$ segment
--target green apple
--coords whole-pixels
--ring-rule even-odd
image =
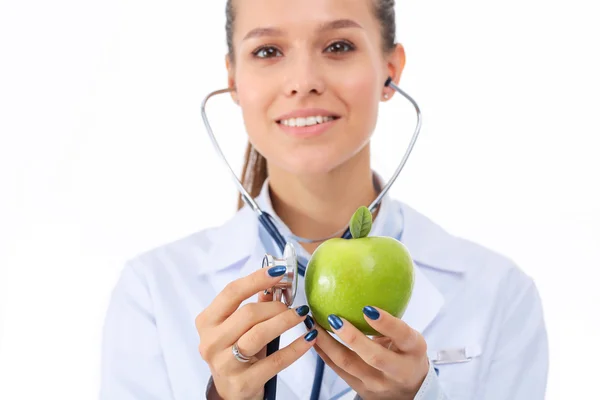
[[[414,268],[412,259],[406,246],[395,238],[382,236],[368,237],[373,219],[367,207],[360,207],[353,216],[350,225],[352,239],[333,238],[322,243],[314,252],[307,266],[305,278],[305,290],[309,306],[316,323],[333,333],[327,318],[332,313],[347,320],[366,335],[380,335],[366,321],[363,312],[364,306],[374,306],[384,310],[401,319],[411,298],[414,282]]]

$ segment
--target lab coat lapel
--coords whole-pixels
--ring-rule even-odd
[[[412,297],[404,314],[402,320],[408,324],[412,328],[421,333],[423,333],[430,324],[436,317],[444,304],[444,298],[440,292],[431,282],[426,276],[418,265],[415,265],[415,278]]]
[[[214,296],[221,292],[227,284],[241,277],[255,265],[256,260],[251,259],[258,236],[257,232],[258,224],[251,210],[246,207],[237,212],[233,218],[211,233],[210,239],[212,244],[206,259],[199,267],[199,272],[207,281],[214,291]]]
[[[439,244],[439,238],[427,235],[431,230],[426,219],[422,219],[411,209],[398,202],[394,202],[399,212],[393,213],[399,216],[403,229],[401,241],[407,248],[413,260],[414,280],[413,292],[406,310],[402,318],[408,325],[422,334],[436,317],[445,303],[445,299],[440,291],[428,278],[423,271],[424,266],[420,261],[428,260],[428,256]]]

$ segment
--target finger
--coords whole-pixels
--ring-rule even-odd
[[[366,363],[377,370],[391,374],[397,373],[398,366],[402,363],[401,356],[385,348],[372,340],[349,322],[334,315],[330,315],[328,319],[332,328],[341,340],[356,352],[357,355]]]
[[[329,367],[341,378],[347,383],[356,391],[363,391],[359,389],[364,386],[364,385],[360,378],[352,375],[348,373],[341,368],[330,359],[324,351],[320,348],[318,342],[315,346],[315,349],[318,354]]]
[[[281,371],[288,367],[302,356],[315,344],[318,333],[315,329],[298,338],[289,345],[281,349],[252,365],[245,373],[250,382],[266,382]]]
[[[220,348],[229,347],[254,326],[271,319],[289,310],[282,302],[264,302],[262,303],[248,303],[237,310],[217,328],[217,334],[219,337],[215,342],[221,344]]]
[[[257,293],[271,287],[281,279],[285,273],[285,267],[281,266],[277,266],[267,270],[260,269],[242,278],[230,282],[215,298],[202,314],[205,317],[200,319],[207,325],[215,325],[223,321],[235,311],[243,301]]]
[[[371,339],[373,342],[378,344],[385,348],[389,348],[387,349],[394,348],[394,349],[396,348],[391,346],[393,346],[393,344],[390,338],[383,336],[379,336]]]
[[[321,327],[315,323],[315,327],[319,332],[318,347],[325,353],[331,361],[348,374],[352,376],[359,377],[363,380],[368,379],[379,379],[382,374],[364,362],[359,355],[339,342]]]
[[[258,302],[264,302],[273,301],[273,293],[272,293],[269,288],[269,292],[265,293],[264,291],[258,293]]]
[[[267,302],[272,302],[273,300],[273,293],[270,291],[264,291],[258,293],[258,300],[256,300],[260,303]],[[265,345],[255,356],[259,359],[263,359],[266,357],[267,349]]]
[[[256,354],[271,341],[293,327],[299,324],[305,319],[309,311],[309,307],[305,305],[294,309],[290,309],[270,319],[255,325],[247,332],[240,337],[237,342],[240,350],[244,355],[251,356]]]
[[[395,347],[402,352],[407,352],[422,353],[426,352],[426,342],[422,335],[400,319],[379,308],[368,306],[363,309],[366,322],[383,335],[391,339]]]
[[[255,325],[261,322],[272,318],[281,313],[286,311],[287,307],[282,303],[272,302],[266,303],[248,303],[239,309],[229,318],[222,324],[210,329],[203,330],[200,336],[200,345],[199,350],[205,359],[209,358],[216,354],[220,353],[225,348],[230,348],[236,340]]]

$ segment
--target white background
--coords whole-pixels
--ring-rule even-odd
[[[212,152],[200,118],[200,102],[206,93],[225,86],[224,1],[80,1],[20,1],[2,2],[0,8],[0,296],[0,399],[94,399],[98,389],[101,329],[109,295],[124,261],[140,252],[223,221],[235,211],[235,189]],[[508,255],[536,280],[543,299],[551,348],[548,399],[588,398],[598,393],[596,361],[600,358],[599,291],[600,221],[598,117],[599,30],[593,1],[495,0],[429,0],[398,2],[398,40],[406,46],[407,64],[400,86],[418,101],[425,117],[420,141],[392,193],[453,232]],[[414,112],[400,96],[383,106],[374,142],[374,167],[388,178],[414,126]],[[239,172],[245,140],[239,111],[227,99],[215,100],[212,110],[213,126],[227,142],[225,150]]]

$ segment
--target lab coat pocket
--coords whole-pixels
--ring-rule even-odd
[[[461,395],[460,399],[466,398],[474,393],[479,372],[481,368],[481,364],[482,346],[478,344],[473,344],[462,346],[452,346],[427,349],[430,361],[437,370],[440,383],[445,393],[452,398],[451,395]]]

